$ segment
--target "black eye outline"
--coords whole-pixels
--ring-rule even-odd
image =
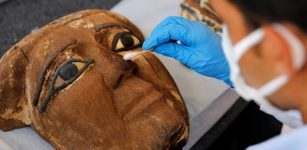
[[[125,51],[129,50],[134,49],[141,46],[143,43],[143,41],[138,37],[130,32],[121,32],[117,34],[114,37],[112,44],[112,51],[116,52]],[[123,40],[121,39],[123,36],[127,36],[127,35],[131,36],[132,40],[134,36],[139,42],[140,43],[136,44],[134,43],[133,45],[119,49],[116,49],[117,45],[120,40]]]
[[[49,102],[50,102],[53,95],[56,94],[57,94],[62,90],[68,86],[81,76],[84,72],[90,65],[94,63],[94,61],[92,60],[83,61],[80,59],[79,59],[73,58],[75,59],[71,59],[64,62],[57,68],[54,74],[51,79],[51,82],[49,86],[50,90],[49,90],[48,94],[43,102],[41,107],[40,109],[40,113],[42,113],[46,112],[47,107]],[[60,86],[56,88],[54,88],[54,87],[56,80],[59,76],[59,74],[62,68],[67,65],[72,63],[75,62],[79,62],[84,63],[84,65],[81,70],[78,70],[78,73],[72,78],[66,81]]]

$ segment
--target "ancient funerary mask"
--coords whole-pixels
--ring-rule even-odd
[[[126,53],[136,51],[142,51],[141,46],[144,38],[138,29],[126,19],[121,16],[105,10],[86,10],[69,15],[52,22],[24,38],[14,46],[1,58],[0,65],[0,128],[6,131],[25,126],[30,126],[57,149],[68,150],[81,149],[180,149],[185,145],[188,135],[188,114],[181,96],[171,76],[159,60],[151,53],[144,53],[130,61],[125,61],[122,56]]]

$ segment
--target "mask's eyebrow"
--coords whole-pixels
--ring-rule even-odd
[[[53,51],[51,52],[54,52],[49,55],[51,56],[47,58],[47,62],[44,66],[43,70],[41,71],[39,75],[38,82],[36,89],[36,91],[34,97],[33,105],[36,106],[38,105],[38,103],[40,96],[44,80],[44,78],[46,74],[47,70],[48,70],[52,63],[57,57],[60,53],[67,49],[67,47],[71,46],[72,45],[77,44],[77,40],[75,39],[70,39],[61,46],[57,48]]]
[[[97,33],[98,32],[104,29],[110,28],[117,27],[121,28],[126,29],[130,32],[133,33],[129,28],[125,26],[120,24],[108,23],[107,24],[103,24],[95,26],[94,29]]]

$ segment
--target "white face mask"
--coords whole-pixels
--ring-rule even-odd
[[[287,75],[281,75],[270,81],[259,89],[255,89],[247,84],[242,76],[240,71],[239,62],[242,56],[251,48],[255,46],[261,42],[264,37],[264,33],[262,29],[258,29],[240,41],[236,45],[232,45],[228,33],[227,27],[225,26],[223,34],[223,47],[225,55],[228,60],[230,66],[231,74],[231,79],[237,92],[246,100],[254,100],[260,107],[264,111],[272,115],[282,122],[293,128],[304,126],[301,115],[299,111],[295,110],[284,111],[272,105],[266,97],[271,95],[276,92],[288,82],[289,78]],[[300,40],[295,36],[287,29],[283,26],[275,23],[274,28],[288,43],[289,47],[292,51],[292,58],[295,70],[300,70],[303,66],[305,62],[305,52],[304,47]]]

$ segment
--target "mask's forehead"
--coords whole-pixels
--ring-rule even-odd
[[[71,22],[67,23],[67,27],[68,26],[75,29],[81,29],[79,28],[90,29],[90,30],[100,25],[109,24],[121,24],[124,22],[121,20],[117,20],[113,17],[111,16],[106,12],[102,12],[100,13],[94,14],[85,16],[79,19],[77,19]]]
[[[91,31],[95,31],[98,28],[102,26],[113,24],[117,24],[125,27],[129,29],[138,37],[142,40],[144,40],[143,36],[139,29],[136,27],[125,18],[117,14],[108,11],[102,10],[86,10],[80,12],[74,13],[63,17],[54,21],[43,27],[36,32],[25,37],[22,41],[17,44],[21,47],[22,47],[25,52],[26,55],[29,56],[33,49],[33,47],[37,45],[37,43],[41,42],[41,39],[49,34],[58,30],[63,27],[71,28],[75,30],[76,30],[75,33],[79,29],[83,29]]]

